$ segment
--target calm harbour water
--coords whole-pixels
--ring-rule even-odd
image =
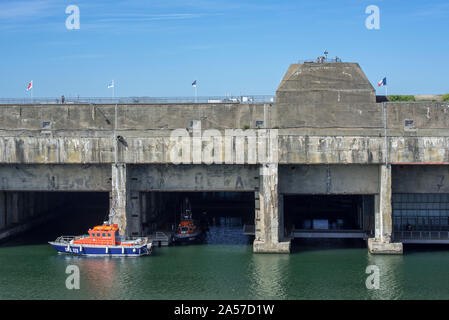
[[[80,257],[57,254],[50,245],[22,243],[18,240],[0,245],[0,299],[449,299],[449,247],[436,250],[412,250],[401,256],[371,256],[365,248],[349,248],[340,246],[324,247],[296,246],[293,254],[253,254],[247,237],[241,235],[241,227],[212,227],[205,244],[159,248],[155,248],[153,256],[138,258],[104,258]],[[368,290],[365,285],[366,276],[365,270],[368,265],[377,265],[380,269],[380,290]],[[68,265],[77,265],[80,270],[80,290],[67,290],[65,284],[67,275],[65,271]]]

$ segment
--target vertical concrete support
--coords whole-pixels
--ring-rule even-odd
[[[128,181],[127,168],[126,164],[123,163],[119,164],[112,164],[112,187],[110,208],[111,210],[110,214],[112,215],[112,222],[118,225],[120,229],[120,235],[128,235],[127,228],[127,208],[129,201],[129,194],[128,189],[129,185]]]
[[[261,253],[290,253],[290,240],[284,241],[284,233],[283,218],[278,214],[283,213],[283,209],[279,210],[278,181],[278,163],[269,163],[261,166],[259,180],[259,189],[256,193],[255,232],[255,238],[253,248],[254,252]],[[282,199],[280,204],[283,204]]]
[[[391,185],[391,165],[381,165],[379,169],[379,194],[375,196],[375,238],[368,239],[368,246],[370,253],[377,254],[402,254],[403,250],[402,243],[395,243],[391,242],[392,230],[392,213],[391,196],[392,192]]]
[[[0,191],[0,230],[6,227],[6,193],[2,191]]]

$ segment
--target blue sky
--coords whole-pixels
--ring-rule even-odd
[[[118,96],[193,96],[192,80],[198,80],[198,95],[274,94],[284,73],[290,64],[302,59],[315,58],[327,49],[332,57],[337,55],[345,61],[358,62],[373,85],[386,75],[390,94],[436,94],[449,92],[449,4],[448,0],[370,1],[342,0],[338,1],[240,0],[124,0],[120,1],[92,0],[13,0],[0,0],[0,97],[25,97],[27,81],[34,80],[34,97],[84,96],[112,96],[107,84],[114,78]],[[380,30],[368,30],[365,26],[367,5],[377,5],[380,9]],[[67,18],[66,7],[73,4],[80,8],[80,30],[67,30],[65,24]],[[384,88],[377,91],[383,95]]]

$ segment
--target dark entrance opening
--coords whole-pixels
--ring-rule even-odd
[[[19,205],[21,220],[9,228],[36,220],[37,222],[31,228],[4,241],[2,245],[44,244],[55,239],[59,236],[64,235],[78,235],[85,234],[88,229],[101,224],[108,218],[109,208],[109,192],[20,192],[19,199],[32,199],[32,205]]]
[[[247,243],[248,237],[243,235],[243,225],[254,225],[254,219],[255,203],[254,192],[151,192],[145,194],[147,204],[143,214],[144,214],[142,226],[144,234],[151,234],[157,231],[168,231],[173,232],[176,228],[180,221],[183,213],[183,204],[186,198],[190,204],[193,219],[199,222],[206,235],[206,243],[221,243],[225,244],[238,243]]]
[[[372,235],[374,228],[374,195],[284,195],[284,217],[286,233],[294,238],[303,240],[312,241],[326,239],[327,242],[336,242],[337,239],[344,240],[363,240]]]

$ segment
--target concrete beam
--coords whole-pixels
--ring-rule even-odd
[[[9,191],[110,191],[111,187],[111,178],[110,165],[76,165],[72,164],[48,165],[38,164],[34,165],[18,164],[16,165],[0,165],[0,190]]]
[[[181,129],[187,140],[185,149],[176,144],[184,138],[171,138],[172,131],[165,131],[161,133],[135,132],[120,132],[116,133],[124,138],[123,143],[119,143],[117,152],[118,162],[137,164],[176,164],[180,162],[186,164],[251,164],[255,165],[267,162],[265,155],[274,146],[263,137],[274,136],[268,132],[277,133],[277,129],[233,131],[230,136],[225,137],[225,132],[214,130],[215,134],[221,133],[221,137],[212,142],[205,132],[198,132],[202,139],[192,138],[193,133]],[[284,133],[280,129],[275,148],[279,155],[279,161],[269,161],[284,164],[385,164],[385,138],[377,136],[349,135],[340,135],[336,128],[332,133],[325,132],[329,135],[307,136],[288,130]],[[114,162],[114,149],[115,143],[113,137],[58,137],[54,138],[34,137],[23,137],[19,134],[15,136],[9,137],[0,136],[0,164],[110,164]],[[405,137],[391,137],[387,138],[389,162],[394,164],[409,163],[420,163],[449,164],[449,136],[407,136]],[[196,140],[202,143],[198,152],[192,152],[193,145]],[[209,157],[212,152],[217,159]]]
[[[279,189],[281,193],[286,194],[377,194],[379,191],[379,174],[377,165],[279,165]]]
[[[397,165],[392,167],[392,193],[449,193],[449,165]]]
[[[258,167],[249,165],[151,165],[135,165],[130,167],[130,176],[131,189],[135,191],[242,191],[254,191],[258,183]]]

